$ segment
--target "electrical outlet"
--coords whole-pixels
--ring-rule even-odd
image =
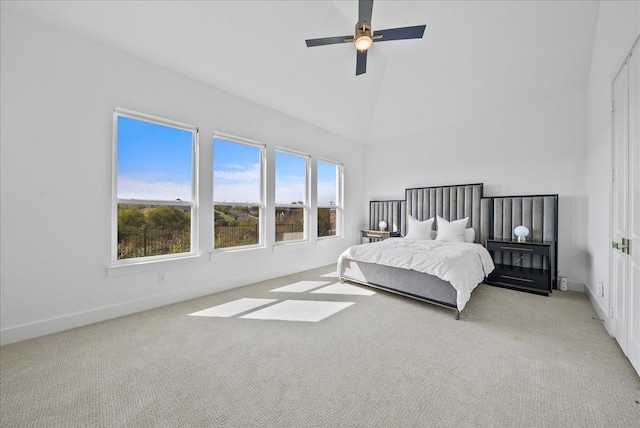
[[[614,308],[612,307],[610,307],[610,315],[609,313],[610,318],[614,318],[615,314],[614,313]]]
[[[165,283],[166,281],[166,276],[165,272],[158,272],[158,283]]]
[[[604,285],[602,281],[597,283],[597,288],[596,292],[597,296],[602,297],[604,297]]]

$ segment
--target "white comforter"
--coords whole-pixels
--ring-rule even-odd
[[[430,240],[414,240],[403,238],[391,238],[379,242],[356,245],[351,247],[341,254],[338,261],[338,275],[344,273],[343,260],[348,259],[361,262],[373,263],[400,268],[409,269],[433,275],[451,283],[457,292],[457,309],[461,312],[469,300],[472,291],[495,267],[491,257],[487,250],[480,244],[457,242],[449,242]]]

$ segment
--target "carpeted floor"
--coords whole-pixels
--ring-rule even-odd
[[[636,427],[640,425],[640,380],[612,338],[607,335],[585,295],[573,292],[556,292],[549,298],[482,285],[477,288],[458,322],[454,311],[381,292],[370,295],[272,291],[302,281],[336,281],[323,275],[334,272],[335,266],[320,268],[0,348],[0,427],[215,427],[333,427],[402,426],[483,427]],[[265,306],[296,300],[353,303],[315,322],[256,319],[244,316],[271,305],[223,316],[188,316],[238,299],[274,299]]]

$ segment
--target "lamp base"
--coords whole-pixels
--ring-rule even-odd
[[[526,242],[526,236],[518,236],[517,241],[518,242]]]

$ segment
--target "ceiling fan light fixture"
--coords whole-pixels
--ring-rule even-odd
[[[360,35],[362,36],[357,37],[355,41],[355,46],[357,50],[361,51],[365,51],[370,48],[373,42],[372,38],[368,35]]]
[[[364,22],[358,22],[355,27],[355,31],[354,42],[355,46],[358,51],[364,51],[368,50],[371,46],[373,42],[371,27],[368,23]]]

